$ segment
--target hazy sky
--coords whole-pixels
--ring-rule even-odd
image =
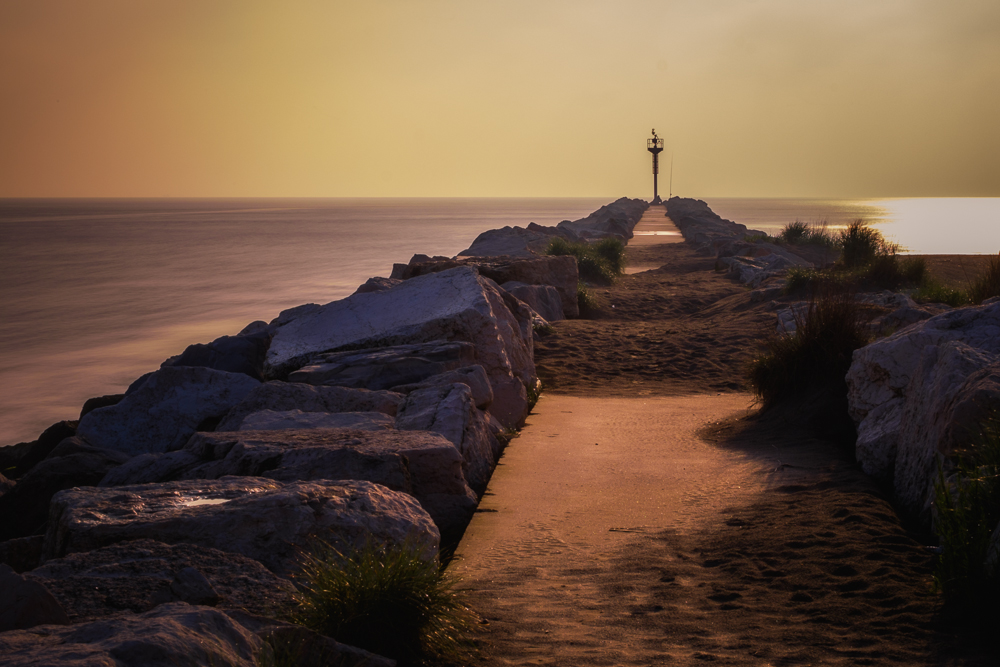
[[[652,126],[666,139],[661,192],[674,154],[673,193],[688,196],[1000,196],[1000,0],[529,0],[327,0],[323,2],[182,0],[0,0],[0,196],[651,196],[650,158],[644,143]]]

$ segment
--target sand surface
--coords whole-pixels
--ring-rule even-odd
[[[905,529],[882,493],[857,467],[850,452],[785,419],[748,412],[750,396],[741,392],[742,366],[774,325],[774,304],[749,304],[748,291],[714,272],[712,259],[696,255],[685,243],[628,248],[633,260],[665,265],[657,270],[628,276],[603,292],[603,318],[562,322],[535,349],[546,390],[521,435],[510,443],[451,566],[462,578],[472,606],[482,617],[477,665],[996,665],[996,647],[984,643],[992,633],[940,623],[941,604],[931,585],[931,558],[920,536]]]

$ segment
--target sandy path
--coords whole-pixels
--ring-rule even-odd
[[[620,550],[639,534],[693,534],[718,518],[725,507],[746,505],[758,496],[769,464],[758,458],[708,445],[695,434],[702,426],[745,412],[750,398],[743,394],[701,396],[600,399],[559,395],[543,395],[519,437],[509,446],[460,545],[452,569],[465,580],[464,587],[477,591],[480,609],[499,628],[507,657],[501,664],[646,664],[651,654],[630,632],[611,632],[605,627],[608,601],[618,610],[631,601],[627,595],[611,596],[591,574],[613,571]]]

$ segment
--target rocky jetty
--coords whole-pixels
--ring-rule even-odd
[[[373,541],[416,545],[426,559],[437,559],[442,540],[453,545],[463,533],[500,457],[508,431],[522,425],[538,387],[533,358],[535,326],[578,315],[576,259],[522,253],[529,243],[489,252],[477,238],[475,257],[449,258],[417,255],[387,278],[373,277],[346,299],[286,309],[270,322],[254,321],[234,335],[191,346],[133,382],[124,393],[87,400],[77,421],[58,422],[33,441],[0,449],[0,589],[8,598],[0,624],[0,648],[8,664],[86,664],[113,659],[119,665],[255,664],[277,637],[304,650],[298,664],[383,665],[391,662],[276,620],[295,604],[294,572],[317,539],[344,550]],[[647,204],[622,198],[585,218],[550,228],[528,225],[528,234],[584,240],[615,236],[627,239]],[[491,230],[481,239],[521,238],[504,230]]]
[[[531,223],[525,228],[517,226],[509,226],[484,232],[478,236],[469,248],[459,253],[459,257],[505,256],[514,257],[530,257],[543,254],[553,238],[561,238],[573,242],[598,240],[609,236],[626,241],[633,237],[633,230],[649,205],[645,200],[621,198],[585,217],[574,221],[565,220],[554,226],[544,226]]]

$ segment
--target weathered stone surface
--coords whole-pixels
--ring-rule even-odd
[[[556,321],[565,319],[560,295],[558,290],[550,285],[530,285],[517,281],[508,281],[500,286],[528,305],[547,321]]]
[[[456,383],[416,390],[407,395],[396,416],[396,428],[402,430],[433,431],[442,435],[455,445],[464,460],[465,478],[477,494],[483,493],[499,457],[501,446],[490,430],[486,416],[476,406],[469,385]]]
[[[477,352],[471,342],[438,340],[419,344],[384,347],[316,355],[308,365],[289,374],[288,381],[315,385],[340,386],[378,390],[388,389],[397,385],[419,382],[431,376],[474,363]]]
[[[118,403],[124,398],[125,394],[111,394],[87,399],[81,409],[80,418],[82,419],[85,415],[94,410],[100,408],[112,406]]]
[[[0,564],[0,634],[10,630],[25,629],[44,624],[66,624],[70,621],[63,608],[44,585],[18,574],[7,565]]]
[[[18,479],[28,472],[31,468],[47,457],[56,446],[65,439],[76,435],[78,421],[59,421],[48,428],[34,441],[21,443],[0,448],[0,473],[10,479]]]
[[[478,235],[470,247],[458,253],[460,257],[487,257],[498,256],[521,257],[530,257],[544,253],[554,235],[535,229],[516,226],[506,226],[502,228],[487,230]],[[567,239],[568,235],[554,234]]]
[[[224,609],[242,609],[254,614],[278,616],[293,608],[295,588],[289,580],[276,576],[260,563],[241,555],[191,544],[168,544],[148,539],[140,539],[116,544],[51,560],[27,574],[26,578],[44,585],[65,611],[71,623],[80,623],[124,612],[143,613],[162,603],[176,601],[214,606]]]
[[[681,232],[686,241],[705,248],[708,254],[715,255],[719,249],[735,239],[742,239],[748,232],[746,226],[723,219],[711,210],[704,201],[686,198],[672,197],[666,203],[667,214]]]
[[[298,383],[272,381],[255,388],[239,403],[233,407],[216,427],[217,431],[236,431],[248,415],[265,410],[279,411],[298,410],[305,412],[330,413],[345,412],[380,412],[394,417],[403,396],[387,391],[373,391],[340,387],[321,387]]]
[[[849,393],[849,411],[856,422],[861,421],[872,409],[896,397],[904,396],[920,360],[924,347],[939,345],[950,340],[958,340],[986,354],[1000,355],[1000,303],[986,306],[955,309],[930,318],[873,343],[855,352],[847,378]]]
[[[176,480],[189,470],[204,463],[204,459],[189,451],[184,449],[163,453],[149,453],[133,457],[124,463],[108,471],[101,479],[97,485],[103,487],[109,487],[156,483]]]
[[[530,285],[546,285],[555,287],[559,293],[565,317],[574,318],[579,316],[577,292],[579,279],[579,274],[576,259],[571,256],[549,256],[525,258],[502,256],[465,259],[460,261],[436,258],[423,261],[425,256],[415,256],[411,263],[400,272],[400,276],[406,279],[439,272],[461,266],[474,266],[480,275],[493,281],[498,284],[518,282]]]
[[[401,279],[378,277],[373,277],[368,279],[365,283],[358,287],[354,294],[385,291],[401,283]]]
[[[99,446],[135,455],[144,453],[168,451],[180,448],[205,420],[219,418],[248,395],[260,382],[241,373],[231,373],[203,367],[168,367],[156,371],[133,393],[128,395],[117,405],[96,410],[86,415],[80,422],[77,433],[87,441]]]
[[[288,323],[277,332],[268,353],[267,364],[272,375],[281,376],[299,368],[317,353],[342,350],[426,342],[437,340],[461,340],[473,343],[476,349],[476,361],[487,370],[494,393],[493,413],[508,426],[520,425],[527,411],[526,386],[535,382],[535,371],[530,349],[524,339],[518,319],[507,307],[499,290],[470,267],[459,267],[439,273],[413,278],[390,290],[377,293],[359,294],[323,306],[321,310]]]
[[[207,344],[194,344],[187,347],[184,352],[163,362],[162,366],[204,367],[234,373],[242,373],[260,381],[266,353],[272,334],[267,328],[250,334],[241,334],[234,336],[223,336]]]
[[[602,207],[586,217],[573,221],[562,221],[557,225],[557,229],[570,231],[578,236],[582,240],[591,240],[609,236],[618,236],[626,240],[632,238],[634,228],[641,218],[643,214],[649,206],[648,202],[640,199],[632,199],[624,197]]]
[[[68,667],[106,665],[123,667],[257,667],[256,657],[263,648],[262,640],[221,611],[204,607],[193,607],[181,601],[162,605],[142,615],[124,616],[71,626],[43,626],[0,634],[0,652],[7,667],[24,667],[42,665],[56,665]]]
[[[318,304],[308,303],[281,311],[278,316],[271,321],[268,326],[273,328],[282,326],[298,318],[317,312],[322,307]]]
[[[9,566],[16,572],[22,573],[36,568],[40,562],[44,540],[44,535],[32,535],[26,537],[0,541],[0,562]]]
[[[435,433],[403,431],[360,431],[345,429],[312,429],[302,430],[199,434],[193,438],[188,449],[218,455],[225,452],[218,460],[195,467],[181,475],[186,479],[206,478],[213,479],[228,475],[258,475],[286,482],[302,480],[345,479],[365,480],[413,495],[430,515],[443,533],[452,534],[466,525],[476,506],[475,496],[466,481],[463,458],[455,444]]]
[[[391,390],[405,395],[417,390],[432,387],[439,387],[456,383],[465,384],[470,388],[476,407],[482,410],[487,410],[493,401],[493,395],[488,376],[482,366],[477,364],[442,373],[428,378],[422,382],[394,387]]]
[[[281,411],[266,410],[248,415],[241,424],[239,430],[244,431],[289,430],[343,428],[358,430],[382,430],[395,428],[395,419],[381,412],[346,412],[342,413],[304,412],[299,410]]]
[[[926,524],[929,520],[929,499],[940,456],[948,456],[962,441],[987,407],[999,403],[992,371],[987,369],[1000,361],[1000,304],[949,311],[914,324],[855,352],[852,365],[847,375],[849,410],[858,425],[857,458],[866,472],[891,483],[895,499],[903,511]]]
[[[10,492],[0,497],[0,540],[8,540],[27,536],[41,529],[46,521],[50,498],[59,491],[78,486],[97,485],[108,471],[128,460],[129,456],[116,451],[92,446],[75,437],[66,439],[50,452],[48,458],[33,467]]]
[[[295,570],[300,551],[314,539],[322,539],[342,549],[358,545],[370,538],[380,542],[400,542],[412,538],[430,559],[436,556],[440,535],[430,517],[412,497],[366,481],[318,481],[283,484],[266,478],[233,477],[216,480],[192,480],[111,488],[76,488],[59,492],[52,500],[43,561],[134,539],[149,538],[171,544],[183,542],[234,552],[259,561],[274,572],[283,575]]]

